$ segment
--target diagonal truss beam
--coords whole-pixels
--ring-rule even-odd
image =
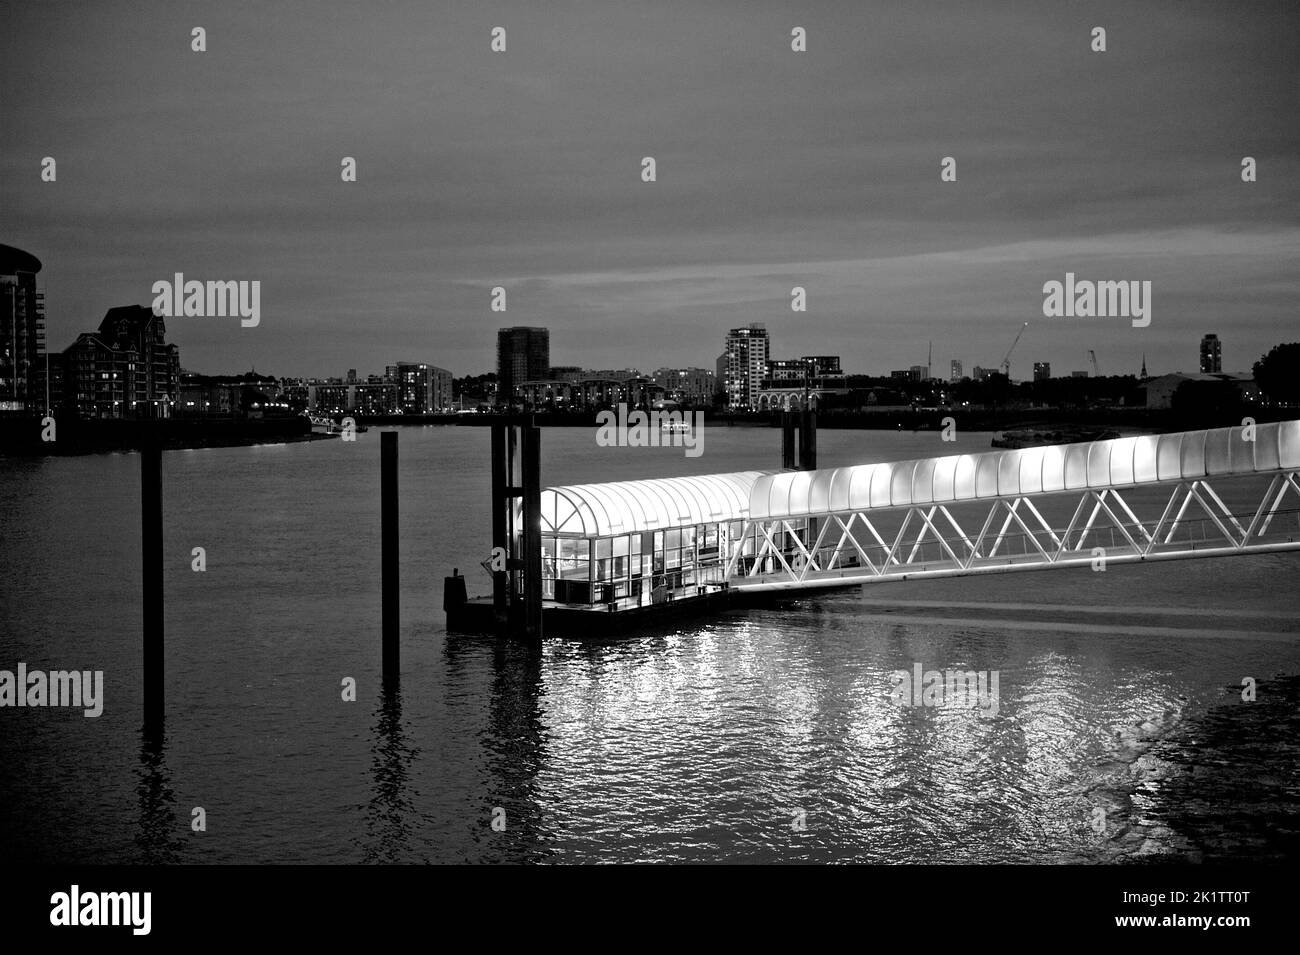
[[[747,519],[732,544],[726,574],[740,588],[823,586],[924,575],[956,575],[1008,569],[1027,570],[1085,564],[1091,560],[1090,537],[1099,547],[1103,530],[1117,535],[1105,549],[1107,560],[1116,561],[1212,556],[1255,551],[1300,549],[1300,533],[1274,530],[1282,513],[1300,513],[1300,471],[1274,472],[1258,503],[1236,514],[1205,478],[1168,485],[1169,492],[1152,518],[1142,519],[1117,487],[1081,491],[1065,526],[1055,528],[1029,496],[993,499],[984,512],[965,516],[965,521],[980,520],[979,529],[972,534],[948,505],[926,504],[897,509],[903,513],[896,532],[887,535],[872,521],[881,511],[853,510],[767,520]],[[938,544],[937,558],[926,559],[926,543]],[[1203,514],[1199,518],[1190,512],[1194,504]],[[743,572],[739,562],[753,558]],[[844,555],[857,557],[845,566]],[[1294,501],[1289,512],[1283,505],[1290,499]]]

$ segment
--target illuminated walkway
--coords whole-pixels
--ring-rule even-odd
[[[1256,426],[1253,433],[1238,427],[808,471],[751,472],[551,488],[542,492],[542,541],[546,599],[564,603],[640,605],[721,586],[743,591],[811,588],[900,579],[1149,561],[1300,549],[1300,420]]]

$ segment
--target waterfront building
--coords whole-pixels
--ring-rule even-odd
[[[663,389],[665,399],[684,405],[698,406],[711,404],[717,388],[717,379],[714,372],[701,368],[690,367],[686,368],[661,368],[654,372],[652,377],[656,385]]]
[[[516,386],[516,397],[523,402],[525,408],[539,410],[566,410],[572,407],[574,402],[574,391],[578,386],[572,381],[556,379],[522,382]]]
[[[352,412],[353,397],[352,386],[338,382],[325,382],[309,384],[309,410],[315,413],[325,415],[343,415]]]
[[[843,374],[841,368],[841,361],[839,356],[832,356],[823,355],[819,356],[802,356],[800,360],[806,363],[809,369],[809,374],[814,377],[823,377],[834,376]]]
[[[810,377],[811,373],[808,362],[803,359],[788,359],[784,360],[768,359],[765,379],[772,382],[791,381],[802,381]]]
[[[42,266],[35,256],[13,247],[0,244],[0,411],[44,410],[44,292],[37,287],[36,276]]]
[[[149,308],[136,305],[109,309],[96,331],[82,333],[64,352],[60,363],[63,380],[60,388],[63,406],[81,418],[163,418],[172,416],[179,396],[180,365],[177,346],[165,343],[165,320]]]
[[[841,372],[839,358],[834,356],[807,356],[791,360],[768,360],[767,374],[754,400],[755,410],[790,410],[817,409],[829,396],[847,396],[850,392],[845,375]]]
[[[628,401],[623,379],[603,377],[582,378],[573,384],[571,391],[572,406],[590,409],[607,409]]]
[[[1173,373],[1148,379],[1143,382],[1146,398],[1145,404],[1148,409],[1169,409],[1173,407],[1175,393],[1184,383],[1193,382],[1232,401],[1257,401],[1260,395],[1252,373],[1220,373]]]
[[[403,414],[427,414],[449,411],[452,405],[452,387],[453,377],[450,371],[424,363],[398,362],[392,368],[392,380],[398,387],[398,411]]]
[[[351,411],[356,414],[374,416],[393,415],[399,413],[399,385],[395,382],[385,382],[377,376],[370,376],[366,383],[358,383],[352,387],[351,398]]]
[[[191,417],[262,417],[269,412],[289,412],[288,402],[281,396],[282,388],[274,377],[257,375],[254,371],[240,376],[223,375],[213,376],[181,371],[179,382],[179,396],[175,408],[175,415]]]

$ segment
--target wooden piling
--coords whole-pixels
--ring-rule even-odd
[[[508,522],[512,500],[508,492],[509,481],[509,463],[507,453],[507,425],[494,422],[491,426],[491,542],[494,553],[498,549],[508,557],[511,551],[510,534]],[[499,632],[504,632],[508,626],[510,595],[509,585],[510,575],[507,569],[493,569],[491,574],[493,583],[493,615]],[[495,568],[497,564],[495,558],[491,564]]]
[[[817,470],[817,415],[815,410],[803,410],[800,431],[799,470]]]
[[[520,428],[523,527],[521,536],[524,583],[524,607],[523,636],[530,641],[540,641],[542,637],[542,586],[540,484],[540,429],[531,423]]]
[[[143,677],[145,730],[150,734],[161,730],[164,720],[164,596],[163,517],[161,459],[161,444],[157,434],[149,433],[144,436],[141,449],[141,540],[143,619]]]
[[[795,436],[795,426],[794,413],[789,411],[780,411],[780,417],[782,432],[782,468],[789,469],[794,469],[796,465]]]
[[[400,675],[400,603],[398,529],[398,432],[385,430],[381,435],[381,575],[382,601],[382,665],[383,679],[386,683],[395,680]]]

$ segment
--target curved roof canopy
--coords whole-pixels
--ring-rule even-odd
[[[754,519],[782,518],[830,512],[944,503],[1095,488],[1118,487],[1300,467],[1300,420],[1256,425],[1254,441],[1246,440],[1241,427],[1122,438],[813,471],[772,473],[759,478],[751,491],[750,516]]]
[[[541,493],[542,532],[598,537],[743,519],[748,516],[751,490],[758,479],[769,472],[748,471],[734,473],[545,488]]]
[[[542,532],[589,537],[609,536],[749,518],[772,519],[842,512],[1126,486],[1300,468],[1300,420],[1256,425],[1254,441],[1244,440],[1242,427],[1153,435],[810,471],[760,471],[547,488],[541,492]]]

